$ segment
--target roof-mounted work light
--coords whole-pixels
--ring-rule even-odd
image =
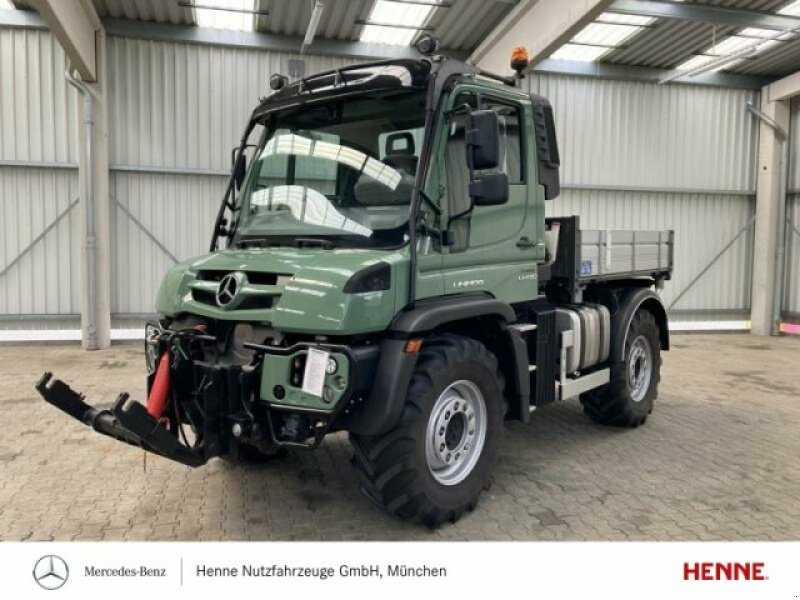
[[[288,77],[284,75],[279,73],[275,73],[270,77],[270,81],[269,83],[270,87],[273,91],[277,91],[281,89],[287,85],[289,81]]]
[[[416,45],[419,52],[426,56],[431,56],[439,50],[440,44],[438,39],[429,34],[424,34],[419,40]]]

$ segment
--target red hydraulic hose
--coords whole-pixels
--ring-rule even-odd
[[[148,398],[147,407],[147,412],[156,419],[160,419],[163,415],[170,392],[170,368],[169,351],[165,351],[160,357],[153,384]]]

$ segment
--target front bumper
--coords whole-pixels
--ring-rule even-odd
[[[316,447],[325,435],[347,419],[369,386],[379,354],[378,348],[372,346],[352,347],[317,343],[299,343],[289,347],[281,347],[246,344],[254,352],[252,363],[244,365],[226,363],[218,359],[208,361],[192,353],[193,344],[215,344],[214,336],[172,332],[169,343],[158,343],[153,349],[156,357],[165,351],[170,362],[171,384],[166,409],[159,418],[152,416],[143,404],[121,393],[111,408],[96,408],[85,401],[85,397],[46,372],[35,388],[49,404],[102,434],[188,466],[199,466],[216,456],[225,455],[237,459],[244,444],[264,449],[280,446]],[[324,390],[331,393],[327,399],[308,394],[302,387],[302,381],[292,381],[292,364],[312,349],[323,350],[338,361],[339,369],[323,376]],[[332,390],[339,376],[348,383]],[[154,373],[150,370],[148,391],[153,384]],[[171,342],[182,336],[182,341],[176,345]]]

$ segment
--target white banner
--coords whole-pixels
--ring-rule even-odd
[[[35,598],[94,599],[226,598],[309,598],[313,593],[341,598],[424,600],[431,598],[519,598],[578,599],[582,598],[711,600],[756,599],[797,600],[800,596],[800,543],[510,543],[333,543],[118,543],[30,543],[0,543],[2,597],[12,600]]]

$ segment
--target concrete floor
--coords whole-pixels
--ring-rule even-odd
[[[120,345],[106,351],[85,353],[72,346],[0,346],[0,540],[326,539],[611,540],[800,540],[800,338],[760,338],[743,335],[689,335],[673,337],[673,350],[665,355],[660,398],[646,426],[628,432],[591,424],[575,401],[545,408],[527,425],[509,422],[493,485],[473,514],[433,532],[386,515],[361,496],[349,464],[350,449],[345,436],[330,437],[316,453],[297,452],[284,459],[254,467],[230,466],[218,460],[193,470],[150,455],[145,463],[142,452],[95,434],[41,401],[32,386],[43,370],[51,370],[97,403],[110,403],[122,389],[141,399],[144,393],[143,362],[139,345]]]

